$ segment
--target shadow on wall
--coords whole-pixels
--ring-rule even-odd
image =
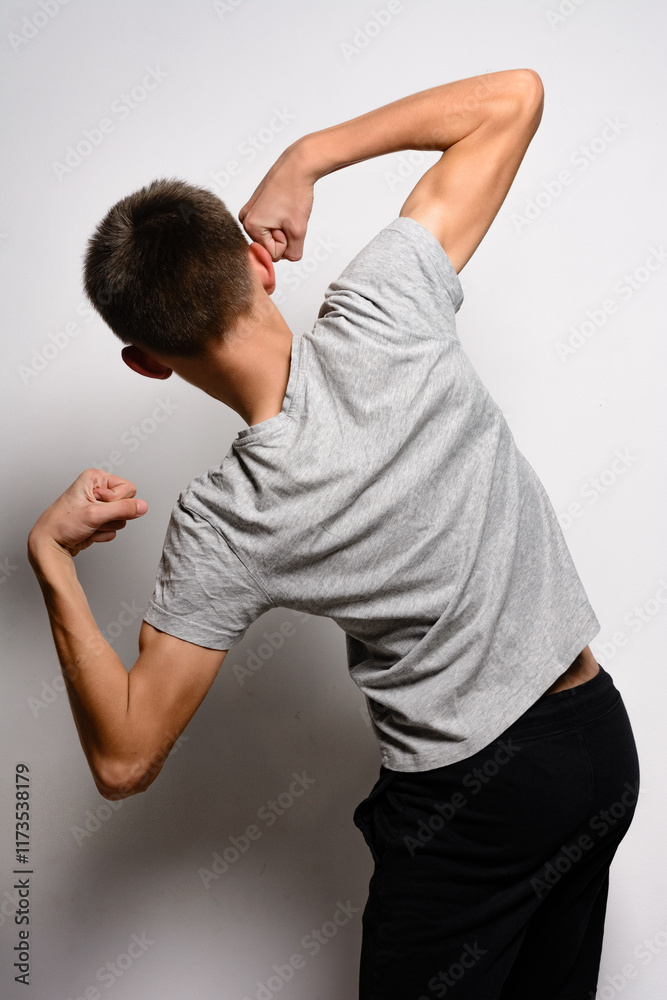
[[[359,926],[337,945],[345,948],[347,968],[357,966],[362,912],[373,863],[362,836],[351,820],[354,808],[375,783],[381,760],[362,696],[347,673],[344,634],[332,621],[279,608],[266,613],[250,627],[242,643],[232,649],[205,700],[173,748],[159,775],[145,793],[115,802],[103,800],[91,786],[90,806],[73,820],[69,871],[63,872],[72,900],[104,899],[99,916],[129,913],[136,907],[146,909],[146,893],[161,907],[165,900],[173,901],[176,921],[179,905],[206,903],[207,934],[215,931],[208,922],[231,912],[261,932],[264,927],[284,927],[292,910],[295,941],[300,939],[315,916],[347,906],[348,919]],[[276,645],[287,632],[285,642],[269,654],[267,634]],[[264,964],[260,958],[253,960],[250,979]],[[251,672],[246,665],[263,659],[263,666]]]

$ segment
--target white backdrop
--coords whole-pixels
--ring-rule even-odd
[[[665,9],[659,0],[446,0],[337,1],[175,0],[5,0],[2,6],[4,180],[0,213],[6,462],[0,566],[4,616],[0,910],[1,996],[42,1000],[202,1000],[355,999],[363,907],[373,862],[351,813],[376,780],[380,759],[361,695],[347,674],[343,633],[330,621],[277,608],[257,621],[227,659],[206,699],[148,792],[113,805],[99,797],[80,748],[37,583],[24,556],[27,533],[41,511],[88,466],[104,466],[134,481],[150,512],[108,544],[79,554],[76,567],[99,625],[130,668],[172,504],[192,477],[221,460],[243,422],[234,412],[175,377],[162,384],[140,378],[120,363],[120,343],[84,303],[80,266],[86,240],[111,203],[156,177],[176,176],[212,188],[236,214],[280,152],[301,134],[331,125],[427,87],[494,70],[532,66],[546,85],[544,118],[498,218],[461,276],[465,299],[457,324],[464,348],[507,417],[519,446],[543,480],[602,628],[591,648],[620,688],[635,730],[644,782],[634,822],[614,861],[598,999],[663,1000],[667,983],[667,882],[664,857],[665,788],[664,655],[667,572],[664,522],[665,338]],[[366,242],[397,215],[410,189],[438,153],[378,157],[320,180],[302,262],[279,262],[276,301],[294,331],[312,327],[326,286]],[[18,762],[29,765],[31,783],[30,986],[15,984],[14,772]]]

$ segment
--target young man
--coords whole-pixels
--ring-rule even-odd
[[[39,518],[29,536],[29,556],[42,588],[80,739],[99,791],[109,799],[146,790],[209,689],[227,652],[263,612],[279,605],[330,617],[345,630],[350,673],[365,695],[382,756],[380,778],[353,815],[376,860],[364,920],[361,972],[362,1000],[432,1000],[455,988],[458,1000],[590,1000],[599,969],[610,862],[635,813],[639,774],[635,743],[621,696],[586,644],[600,631],[547,495],[463,351],[454,322],[464,296],[458,276],[498,213],[542,116],[543,88],[537,73],[523,69],[486,74],[432,88],[297,141],[282,154],[239,214],[251,245],[218,198],[178,181],[158,181],[114,205],[91,239],[85,265],[86,293],[124,346],[123,360],[142,375],[166,379],[173,371],[238,412],[246,422],[222,463],[193,480],[173,508],[152,601],[141,628],[138,659],[128,672],[98,631],[74,570],[73,556],[146,512],[132,483],[90,468]],[[400,211],[329,286],[311,332],[294,336],[272,301],[275,260],[300,260],[316,179],[353,162],[404,149],[443,150],[443,156],[422,176]]]

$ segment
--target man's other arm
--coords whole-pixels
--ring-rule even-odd
[[[134,498],[136,490],[129,482],[93,469],[85,471],[69,489],[42,514],[29,534],[28,555],[43,594],[79,738],[99,792],[107,799],[124,798],[145,790],[155,780],[172,747],[206,695],[226,655],[226,651],[205,648],[168,635],[143,621],[139,639],[139,657],[129,672],[98,629],[74,568],[74,556],[93,542],[111,541],[128,520],[143,515],[147,506]]]
[[[409,217],[420,223],[437,238],[458,274],[467,263],[485,235],[504,201],[528,147],[540,123],[543,107],[543,89],[540,77],[531,70],[512,71],[513,80],[506,96],[491,93],[487,102],[484,77],[479,84],[480,108],[470,117],[471,130],[446,149],[441,157],[420,179],[401,208],[400,216]]]
[[[435,235],[458,273],[471,257],[501,207],[542,116],[544,94],[541,79],[533,69],[513,69],[472,77],[422,91],[340,124],[303,136],[283,152],[238,215],[250,237],[266,246],[274,259],[300,260],[316,181],[326,174],[376,156],[408,149],[444,151],[442,156],[419,180],[399,213],[417,220]]]

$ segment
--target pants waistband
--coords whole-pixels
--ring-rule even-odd
[[[602,716],[615,707],[622,698],[611,676],[599,663],[599,671],[595,677],[579,685],[559,691],[553,694],[544,694],[521,716],[507,729],[503,735],[519,737],[544,735],[548,732],[580,726]]]

